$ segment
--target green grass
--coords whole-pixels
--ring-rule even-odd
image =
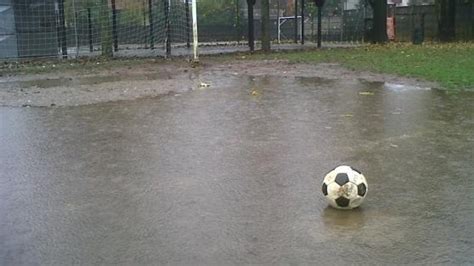
[[[446,89],[474,89],[474,43],[452,43],[450,44],[434,44],[416,45],[404,44],[374,45],[352,48],[323,49],[319,50],[294,52],[265,54],[258,54],[248,57],[250,59],[286,59],[292,62],[317,63],[330,62],[336,62],[352,69],[372,71],[382,73],[386,73],[418,78],[437,82]]]
[[[35,59],[28,61],[8,61],[0,64],[0,77],[3,75],[20,75],[43,74],[54,74],[61,73],[68,71],[80,74],[92,74],[107,70],[113,71],[112,70],[122,67],[138,67],[149,64],[155,64],[157,65],[167,63],[165,60],[150,58],[142,58],[138,59],[134,58],[128,59],[107,59],[100,57],[95,58],[76,59],[68,60],[42,59]]]

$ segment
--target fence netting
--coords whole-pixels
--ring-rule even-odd
[[[181,56],[192,56],[192,0],[0,0],[0,59],[43,57],[62,58],[95,57],[106,54],[118,57]],[[197,13],[200,53],[218,53],[247,50],[248,12],[246,0],[197,0]],[[317,30],[318,10],[311,0],[270,0],[270,19],[272,47],[276,49],[304,44],[307,47],[315,44]],[[323,45],[359,44],[367,40],[372,26],[372,10],[366,0],[327,0],[322,12],[321,25]],[[399,5],[389,5],[387,24],[389,36],[392,41],[412,41],[414,30],[421,27],[424,40],[436,40],[438,33],[438,12],[433,0],[401,0]],[[474,1],[456,0],[456,40],[472,40],[474,33]],[[261,35],[261,1],[257,0],[254,10],[255,38],[259,47],[258,41]]]

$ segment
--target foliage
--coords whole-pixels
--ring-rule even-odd
[[[474,43],[425,44],[424,45],[399,44],[379,45],[372,45],[355,48],[337,49],[325,49],[314,51],[282,53],[271,55],[271,58],[280,59],[288,59],[293,62],[319,63],[322,62],[337,62],[348,67],[352,68],[419,78],[437,82],[444,87],[448,89],[474,89],[474,74]],[[251,58],[262,58],[261,54]],[[270,56],[262,56],[267,59]]]
[[[233,25],[235,21],[233,19],[236,15],[236,10],[235,0],[200,0],[198,6],[198,24],[207,26],[210,25]],[[229,4],[230,1],[233,4]]]
[[[322,9],[322,12],[323,16],[338,16],[342,14],[343,9],[343,5],[345,1],[341,0],[326,0],[324,5]],[[305,6],[306,14],[312,17],[316,17],[317,15],[317,7],[312,0],[305,0]]]

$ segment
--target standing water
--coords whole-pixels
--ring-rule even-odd
[[[229,264],[457,264],[474,264],[474,228],[474,93],[449,94],[445,92],[391,84],[306,78],[246,77],[228,77],[227,86],[205,88],[176,96],[74,107],[48,108],[0,108],[0,265],[130,264],[220,265]],[[325,173],[338,164],[350,164],[363,171],[369,183],[370,191],[363,205],[354,211],[339,211],[328,207],[320,191],[320,186]]]

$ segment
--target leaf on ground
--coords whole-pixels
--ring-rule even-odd
[[[251,92],[252,97],[253,96],[259,96],[260,94],[258,91],[254,90]]]
[[[366,96],[372,96],[375,94],[372,92],[359,92],[359,95]]]

